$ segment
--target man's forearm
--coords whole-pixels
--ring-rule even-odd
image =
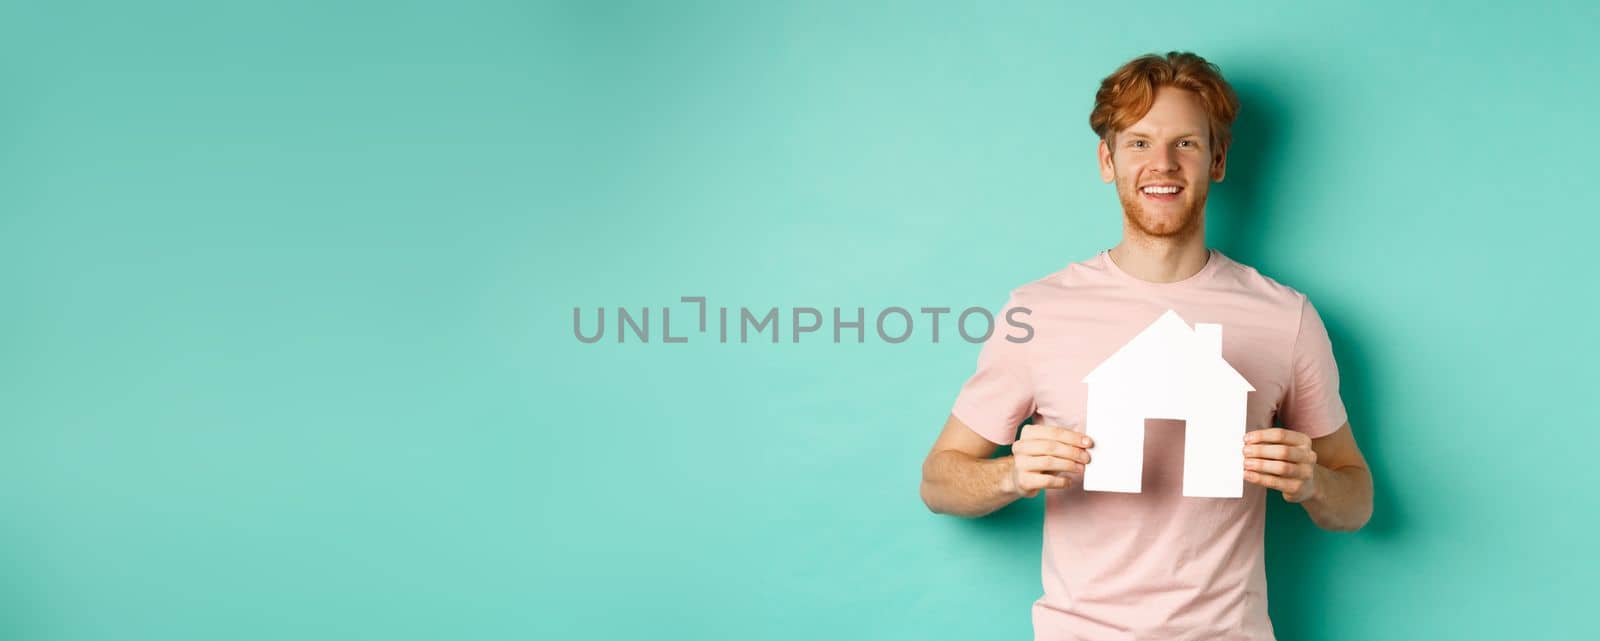
[[[980,459],[961,452],[947,450],[935,453],[928,458],[923,468],[921,495],[926,505],[934,512],[967,517],[976,517],[986,515],[1020,498],[1012,480],[1012,456]]]
[[[1313,472],[1316,476],[1316,494],[1301,504],[1314,522],[1323,529],[1339,531],[1351,531],[1361,528],[1370,519],[1373,509],[1373,488],[1370,470],[1361,466],[1348,466],[1337,469],[1316,465]]]

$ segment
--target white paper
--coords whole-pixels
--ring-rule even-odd
[[[1185,444],[1183,496],[1241,498],[1243,489],[1243,443],[1247,394],[1255,389],[1221,355],[1222,325],[1201,323],[1192,329],[1174,310],[1167,311],[1082,379],[1089,386],[1084,430],[1094,443],[1082,483],[1086,491],[1140,493],[1146,419],[1185,420]]]

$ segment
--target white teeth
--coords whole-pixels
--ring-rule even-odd
[[[1179,187],[1175,186],[1148,186],[1143,189],[1144,193],[1165,194],[1174,194],[1179,191]]]

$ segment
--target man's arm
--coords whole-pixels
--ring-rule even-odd
[[[925,461],[920,491],[923,502],[934,512],[975,518],[991,513],[1020,498],[1035,496],[1042,489],[1065,488],[1073,478],[1081,477],[1083,466],[1089,462],[1089,437],[1064,428],[1029,424],[1012,447],[1012,455],[991,459],[998,446],[979,435],[957,417],[951,414]]]
[[[1356,443],[1347,421],[1339,429],[1325,437],[1313,439],[1300,432],[1279,428],[1247,432],[1245,450],[1245,481],[1281,491],[1286,500],[1301,504],[1313,521],[1321,528],[1338,531],[1353,531],[1365,525],[1373,513],[1373,481],[1366,462]]]
[[[1347,422],[1332,434],[1312,440],[1312,448],[1318,462],[1314,470],[1313,494],[1301,504],[1315,523],[1326,530],[1351,531],[1361,528],[1369,521],[1373,511],[1374,489],[1370,471]]]

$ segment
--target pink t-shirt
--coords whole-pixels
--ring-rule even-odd
[[[1338,373],[1325,327],[1306,296],[1212,250],[1202,270],[1183,281],[1161,284],[1144,281],[1121,271],[1105,252],[1014,290],[1006,306],[1031,309],[1024,319],[1035,331],[1023,344],[1005,339],[1026,334],[1002,322],[982,348],[974,375],[963,386],[951,412],[985,438],[1000,445],[1013,443],[1023,421],[1083,429],[1087,393],[1086,374],[1170,308],[1189,323],[1221,323],[1223,358],[1256,389],[1247,395],[1246,430],[1270,428],[1275,422],[1315,438],[1331,434],[1346,422],[1346,412],[1338,392]],[[1263,544],[1266,489],[1246,483],[1242,499],[1183,497],[1182,490],[1184,435],[1181,421],[1149,420],[1147,426],[1141,493],[1085,492],[1079,486],[1047,491],[1042,558],[1043,595],[1031,608],[1036,640],[1226,639],[1273,640],[1268,612]]]

